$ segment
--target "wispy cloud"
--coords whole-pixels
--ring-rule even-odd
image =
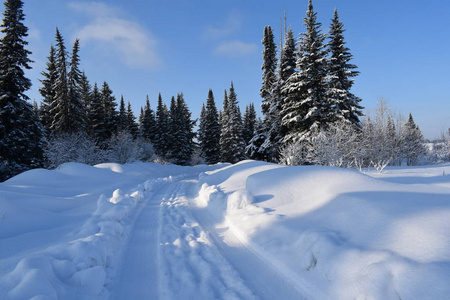
[[[150,67],[155,68],[161,65],[161,60],[156,50],[157,42],[155,37],[147,30],[136,22],[127,18],[118,8],[99,2],[73,2],[68,5],[74,11],[84,14],[88,17],[88,23],[76,31],[76,37],[80,39],[83,43],[95,42],[103,51],[116,52],[125,64],[131,67]]]
[[[254,53],[258,50],[257,45],[235,40],[237,41],[233,41],[225,42],[219,45],[215,48],[214,53],[215,55],[224,56],[232,58],[240,57],[249,55]]]
[[[220,39],[231,35],[236,32],[242,27],[243,19],[242,14],[237,11],[233,11],[228,14],[227,19],[215,25],[207,26],[203,33],[203,38],[208,39],[215,38]]]

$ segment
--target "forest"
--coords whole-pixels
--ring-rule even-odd
[[[41,72],[40,103],[31,104],[25,93],[31,86],[31,81],[25,77],[25,70],[31,68],[26,39],[28,29],[24,24],[23,0],[6,0],[2,28],[3,37],[0,42],[0,181],[33,168],[55,168],[66,162],[79,162],[92,165],[104,162],[128,163],[138,160],[180,165],[213,164],[220,162],[236,163],[247,158],[290,165],[323,165],[361,169],[371,167],[381,170],[388,165],[412,165],[448,161],[450,156],[450,143],[448,137],[436,143],[426,143],[411,114],[407,117],[393,113],[388,103],[382,98],[374,115],[364,115],[362,100],[350,91],[359,72],[352,62],[353,57],[345,42],[343,25],[336,9],[327,33],[323,33],[311,0],[303,20],[304,30],[296,40],[293,31],[285,25],[284,35],[278,50],[271,26],[265,26],[263,36],[261,102],[262,119],[252,103],[245,107],[243,115],[233,83],[224,91],[221,110],[217,106],[213,91],[209,89],[199,119],[194,119],[183,94],[172,96],[168,105],[159,94],[152,109],[150,97],[146,98],[137,119],[130,104],[121,96],[119,102],[107,82],[90,84],[86,74],[81,71],[80,41],[76,39],[70,52],[60,31],[56,27],[55,46],[51,46],[45,69]]]

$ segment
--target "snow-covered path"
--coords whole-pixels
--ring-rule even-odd
[[[231,232],[226,232],[227,243],[222,240],[225,236],[216,231],[216,227],[208,216],[195,211],[189,204],[196,193],[198,174],[187,178],[169,180],[159,184],[149,196],[136,220],[129,238],[128,245],[121,260],[122,269],[116,281],[112,299],[277,299],[305,299],[292,283],[288,281],[271,267],[263,259],[248,248]],[[217,227],[224,233],[228,228]]]

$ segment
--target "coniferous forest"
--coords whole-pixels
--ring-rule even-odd
[[[147,95],[136,119],[130,103],[122,96],[117,99],[107,82],[91,82],[81,68],[80,42],[77,38],[73,45],[67,45],[59,29],[55,30],[55,43],[50,49],[45,68],[41,73],[39,92],[41,96],[40,103],[30,103],[25,91],[31,88],[31,80],[25,77],[25,70],[30,68],[30,52],[27,48],[27,28],[24,24],[23,0],[5,0],[2,27],[3,36],[0,42],[0,181],[5,180],[28,169],[41,167],[54,168],[65,162],[72,161],[90,164],[105,162],[124,163],[139,160],[184,165],[225,162],[234,163],[248,158],[292,165],[314,164],[354,168],[374,167],[380,171],[387,165],[415,165],[427,158],[427,162],[449,160],[450,141],[444,141],[434,147],[434,152],[427,152],[424,139],[411,114],[407,119],[393,113],[386,101],[381,100],[374,115],[363,115],[362,99],[350,91],[359,73],[357,66],[353,64],[351,50],[346,46],[344,25],[336,9],[327,30],[319,23],[311,0],[303,19],[304,31],[296,37],[291,28],[286,29],[282,41],[275,41],[273,27],[267,26],[263,29],[262,47],[261,119],[253,103],[246,106],[242,113],[233,81],[220,97],[205,88],[205,99],[199,119],[195,121],[182,92],[164,101],[160,93],[153,103]]]

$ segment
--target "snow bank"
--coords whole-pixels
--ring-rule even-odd
[[[331,299],[445,299],[450,293],[450,181],[450,177],[444,177],[442,169],[434,171],[441,174],[433,179],[427,176],[424,184],[404,184],[409,181],[401,169],[393,169],[383,177],[374,178],[352,170],[318,166],[288,167],[251,161],[244,162],[203,174],[199,181],[199,194],[195,201],[198,209],[215,217],[218,226],[225,222],[228,233],[237,236],[255,253],[265,258],[275,269],[289,277],[303,278]],[[415,177],[413,183],[418,183],[419,178]],[[404,183],[398,185],[395,178]]]

